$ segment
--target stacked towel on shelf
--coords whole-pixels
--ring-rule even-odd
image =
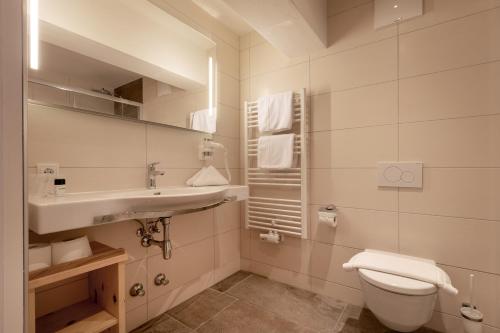
[[[273,169],[283,169],[292,168],[294,157],[294,142],[295,134],[281,134],[283,135],[262,136],[258,138],[257,155],[258,168]]]
[[[211,165],[209,166],[205,166],[196,173],[189,179],[186,181],[186,185],[195,187],[204,186],[229,185],[229,181],[223,176],[220,173],[216,168]]]
[[[276,132],[288,130],[292,129],[293,113],[293,92],[291,91],[260,97],[257,104],[258,110],[258,126],[260,132]]]
[[[211,115],[209,109],[205,109],[203,110],[199,110],[191,113],[190,115],[191,125],[191,129],[197,130],[209,133],[216,133],[216,122],[217,118],[215,109],[212,110],[212,114]]]

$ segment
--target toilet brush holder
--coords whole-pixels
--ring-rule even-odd
[[[464,333],[482,333],[482,327],[483,315],[476,307],[469,305],[471,304],[464,303],[460,310],[464,327]]]

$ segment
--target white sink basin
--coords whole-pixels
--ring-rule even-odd
[[[226,199],[237,200],[244,200],[248,198],[248,186],[210,186],[208,187],[169,187],[150,190],[141,189],[127,190],[72,193],[59,197],[44,198],[34,196],[29,198],[29,221],[30,229],[39,234],[43,234],[98,225],[104,223],[126,220],[128,215],[140,212],[163,212],[174,215],[176,211],[186,210],[204,207],[219,203]]]

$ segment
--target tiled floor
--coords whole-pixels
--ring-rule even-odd
[[[338,301],[328,297],[322,296],[267,279],[247,272],[240,271],[156,318],[136,329],[133,333],[187,333],[192,332],[243,333],[292,333],[296,332],[305,333],[388,333],[392,331],[382,326],[370,311]],[[427,329],[419,329],[417,333],[430,333],[434,331]]]

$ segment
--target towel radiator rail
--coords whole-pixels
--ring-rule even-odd
[[[308,147],[307,142],[308,124],[305,89],[293,93],[293,129],[285,133],[295,133],[294,146],[294,153],[297,165],[293,168],[281,170],[263,169],[257,167],[257,159],[258,141],[260,134],[258,130],[258,101],[245,102],[244,132],[244,183],[250,187],[250,197],[245,203],[245,222],[247,228],[268,231],[275,231],[281,234],[304,238],[308,236]]]

